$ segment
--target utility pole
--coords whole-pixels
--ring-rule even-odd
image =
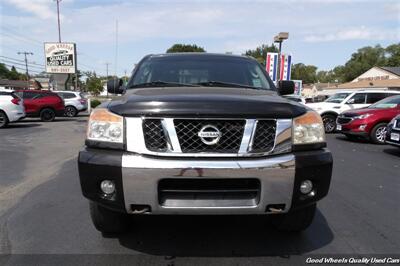
[[[23,54],[24,56],[25,64],[26,68],[27,84],[27,85],[28,90],[30,86],[29,85],[29,77],[28,64],[27,55],[33,55],[33,53],[32,52],[28,52],[24,51],[25,52],[20,52],[16,53],[19,55]]]
[[[108,72],[108,66],[111,64],[109,62],[105,62],[106,68],[106,78],[107,84],[109,79]],[[108,97],[108,89],[107,91],[107,99]]]
[[[57,11],[58,25],[58,29],[59,41],[61,44],[61,35],[60,24],[59,3],[63,0],[53,0],[56,1],[57,5]]]

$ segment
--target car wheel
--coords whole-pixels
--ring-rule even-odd
[[[7,126],[9,121],[8,122],[8,118],[6,114],[2,111],[0,111],[0,128],[3,128]]]
[[[69,117],[73,117],[77,116],[78,112],[76,108],[72,106],[67,106],[65,109],[65,116]]]
[[[385,123],[379,123],[373,128],[370,134],[370,138],[373,143],[378,144],[383,144],[385,143],[385,139],[387,128],[387,124]]]
[[[335,131],[336,127],[336,117],[333,115],[329,115],[323,115],[322,118],[324,124],[325,132],[328,133],[333,133]]]
[[[128,218],[126,214],[121,213],[113,211],[103,207],[96,203],[90,201],[90,215],[93,223],[96,229],[101,232],[105,234],[110,234],[121,233],[127,230],[127,226]]]
[[[278,214],[274,215],[272,222],[275,227],[280,231],[299,232],[304,230],[308,228],[311,224],[315,215],[316,209],[316,204],[313,204],[306,207],[283,214]]]
[[[44,122],[50,122],[54,121],[56,115],[54,110],[53,110],[49,108],[47,108],[43,109],[40,113],[40,119]]]

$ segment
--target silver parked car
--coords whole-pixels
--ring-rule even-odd
[[[87,100],[81,92],[69,91],[54,91],[64,100],[65,104],[65,116],[69,117],[73,117],[77,116],[79,112],[82,112],[87,110]]]

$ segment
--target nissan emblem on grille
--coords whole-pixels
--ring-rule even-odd
[[[207,145],[213,145],[217,144],[220,139],[222,135],[218,128],[212,125],[205,125],[204,128],[203,126],[198,134],[198,135],[203,143]]]

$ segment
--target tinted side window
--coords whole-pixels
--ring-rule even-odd
[[[358,93],[356,94],[352,97],[350,98],[348,102],[350,102],[352,104],[365,104],[366,100],[366,93]]]
[[[76,94],[71,93],[63,93],[63,96],[62,97],[66,99],[69,99],[77,97],[74,95]]]
[[[367,96],[367,102],[368,104],[372,104],[383,99],[387,97],[389,95],[386,93],[368,93]]]
[[[23,94],[23,98],[26,99],[31,99],[38,95],[38,93],[30,91],[24,91]]]

